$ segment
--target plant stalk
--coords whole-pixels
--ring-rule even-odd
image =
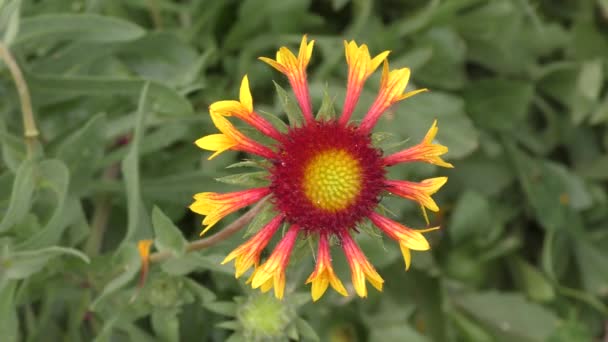
[[[245,226],[262,210],[263,206],[267,199],[267,197],[258,203],[246,213],[222,230],[212,236],[194,241],[189,243],[186,248],[186,252],[190,252],[199,250],[210,247],[230,237],[240,230]],[[169,251],[164,251],[150,254],[149,260],[151,263],[164,261],[174,255]]]
[[[32,107],[30,94],[27,84],[19,67],[7,46],[2,42],[0,42],[0,57],[8,67],[17,89],[19,95],[24,129],[24,136],[27,148],[28,156],[32,157],[34,153],[34,149],[39,135]]]

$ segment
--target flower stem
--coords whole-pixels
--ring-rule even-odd
[[[30,95],[27,84],[20,69],[13,56],[7,47],[3,42],[0,42],[0,59],[2,59],[7,66],[11,74],[17,89],[20,99],[24,130],[24,135],[29,158],[32,157],[34,152],[34,148],[39,135],[32,108]]]
[[[102,245],[104,236],[109,218],[111,209],[111,197],[107,194],[100,194],[95,200],[93,217],[91,223],[91,233],[86,243],[85,250],[89,256],[94,256],[98,255]],[[113,164],[106,169],[103,174],[102,179],[109,180],[114,179],[118,177],[120,168],[118,164]]]
[[[191,242],[186,246],[186,252],[191,252],[210,247],[228,238],[239,231],[253,219],[263,208],[263,206],[267,199],[268,198],[264,198],[246,213],[219,232],[209,237]],[[157,252],[150,255],[149,260],[151,263],[164,261],[174,255],[169,251],[164,251],[162,252]]]

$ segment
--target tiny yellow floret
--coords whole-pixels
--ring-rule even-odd
[[[326,211],[333,212],[344,209],[353,203],[360,193],[362,186],[362,168],[358,160],[353,157],[350,153],[344,150],[336,149],[331,149],[321,152],[310,160],[304,171],[304,192],[307,198],[317,207]]]

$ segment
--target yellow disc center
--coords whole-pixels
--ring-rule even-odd
[[[321,152],[312,158],[305,168],[304,173],[304,192],[308,199],[318,208],[327,211],[334,212],[345,208],[353,203],[361,190],[362,170],[360,163],[349,152],[339,149],[332,149]]]

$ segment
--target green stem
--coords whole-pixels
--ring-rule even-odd
[[[11,74],[17,89],[19,95],[24,129],[24,135],[29,158],[33,156],[34,148],[39,135],[32,108],[30,95],[27,84],[20,69],[13,56],[7,47],[3,42],[0,42],[0,57],[7,66]]]
[[[246,225],[262,210],[266,199],[264,199],[257,204],[246,213],[219,232],[209,237],[191,242],[187,245],[186,250],[187,252],[191,252],[210,247],[226,239],[242,229]],[[161,252],[158,252],[151,254],[149,260],[151,263],[156,262],[160,262],[172,257],[174,255],[169,251],[165,251]]]
[[[100,194],[95,200],[93,217],[91,223],[91,233],[85,247],[85,251],[90,257],[98,255],[102,245],[111,209],[111,205],[110,196],[107,194]],[[107,180],[111,180],[117,178],[119,173],[119,167],[117,163],[107,168],[104,172],[102,179]]]

